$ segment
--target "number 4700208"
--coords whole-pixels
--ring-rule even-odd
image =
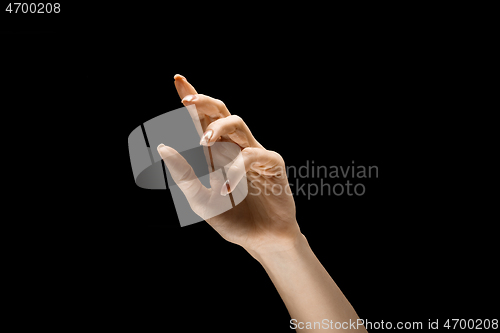
[[[9,3],[6,9],[7,12],[12,13],[60,13],[61,9],[60,3]]]

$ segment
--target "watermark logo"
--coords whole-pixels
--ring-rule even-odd
[[[227,170],[234,164],[243,165],[240,148],[236,144],[229,142],[218,142],[210,147],[200,146],[200,138],[203,132],[195,105],[190,105],[160,115],[140,125],[131,132],[128,138],[129,153],[133,175],[136,185],[144,189],[155,190],[164,190],[168,188],[173,199],[180,225],[185,226],[196,223],[221,214],[239,204],[248,194],[246,178],[235,188],[230,196],[215,195],[210,198],[210,202],[195,203],[194,198],[188,198],[182,190],[192,184],[200,183],[207,188],[211,188],[211,182],[224,182]],[[157,148],[160,143],[164,143],[176,150],[194,171],[195,177],[186,182],[176,183],[158,152]],[[175,155],[173,159],[180,157]]]
[[[249,186],[254,189],[249,195],[280,195],[283,193],[296,196],[306,196],[309,200],[315,196],[363,196],[366,192],[366,185],[362,182],[367,179],[378,178],[379,172],[378,166],[370,165],[371,166],[358,165],[353,160],[351,165],[329,166],[315,164],[313,159],[312,161],[307,160],[305,164],[297,167],[292,165],[284,168],[277,167],[272,176],[278,178],[282,178],[286,174],[288,181],[288,186],[283,186],[279,184],[272,184],[261,178],[251,179]],[[252,164],[251,169],[258,171],[259,166]]]

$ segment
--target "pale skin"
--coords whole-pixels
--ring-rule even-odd
[[[223,195],[233,190],[238,184],[245,171],[248,184],[248,194],[243,201],[231,209],[214,217],[204,218],[225,240],[241,246],[263,266],[285,304],[292,319],[296,319],[296,323],[331,322],[356,322],[359,318],[351,305],[312,251],[295,218],[295,203],[289,187],[283,159],[278,153],[267,150],[255,139],[248,127],[240,117],[231,114],[223,102],[217,99],[198,93],[183,75],[176,75],[173,81],[184,106],[195,105],[204,134],[199,143],[210,148],[215,142],[233,142],[240,147],[244,163],[242,167],[233,166],[227,171],[228,188],[223,179],[210,178],[211,188],[205,188],[197,179],[191,167],[182,156],[172,148],[161,144],[158,149],[172,177],[186,196],[192,208],[203,218],[203,207],[215,203]],[[337,329],[321,327],[307,329],[305,325],[303,329],[296,327],[297,332],[323,332]],[[357,330],[361,332],[367,332],[361,324]],[[345,327],[341,330],[355,330]]]

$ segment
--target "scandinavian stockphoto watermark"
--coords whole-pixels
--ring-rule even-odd
[[[280,179],[284,178],[285,174],[288,180],[288,184],[284,185],[269,182],[260,178],[249,178],[249,186],[254,189],[248,193],[251,195],[279,195],[283,193],[296,196],[307,196],[308,200],[317,195],[336,196],[363,196],[366,192],[366,186],[362,181],[367,179],[378,178],[379,173],[378,166],[374,165],[367,166],[356,164],[354,160],[350,165],[332,165],[328,166],[315,164],[314,160],[310,161],[307,160],[305,164],[297,167],[293,165],[284,167],[286,170],[278,166],[267,172],[268,177],[271,176]],[[256,163],[250,166],[251,170],[261,171]]]

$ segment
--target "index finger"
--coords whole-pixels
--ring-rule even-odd
[[[195,88],[189,83],[185,77],[177,73],[174,77],[174,83],[179,96],[182,102],[185,96],[197,94]],[[200,137],[201,137],[209,123],[205,116],[198,113],[198,117],[194,117],[194,115],[190,114],[193,119],[195,126],[199,123],[201,126],[201,132],[199,133]],[[186,106],[186,103],[182,103]]]
[[[197,94],[197,93],[194,87],[189,83],[185,77],[177,73],[174,77],[174,83],[179,96],[182,100],[186,95],[190,95]]]
[[[189,83],[185,77],[177,73],[174,77],[174,83],[179,96],[182,101],[185,96],[189,95],[193,95],[197,94],[195,88]],[[193,110],[188,110],[191,117],[201,138],[207,126],[208,126],[209,122],[205,115],[201,114],[196,109],[197,116]],[[207,163],[213,170],[214,168],[211,155],[210,147],[206,147],[209,149],[203,148],[203,149]]]

